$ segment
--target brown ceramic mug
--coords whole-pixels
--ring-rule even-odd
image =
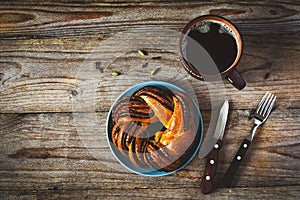
[[[240,60],[242,52],[242,42],[241,37],[236,27],[229,21],[223,17],[212,15],[205,15],[196,18],[191,21],[184,27],[180,40],[180,51],[182,64],[189,74],[198,79],[206,81],[209,80],[213,80],[219,75],[224,77],[234,86],[239,90],[243,89],[246,85],[245,81],[235,68]]]

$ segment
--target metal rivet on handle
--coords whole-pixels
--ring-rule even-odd
[[[205,178],[208,182],[210,180],[210,176],[206,176]]]
[[[210,164],[213,165],[215,163],[214,160],[210,160]]]
[[[242,157],[241,156],[237,156],[236,160],[237,158],[237,160],[241,160]]]

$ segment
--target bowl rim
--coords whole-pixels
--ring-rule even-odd
[[[191,95],[188,94],[185,90],[178,86],[168,82],[162,81],[148,81],[139,83],[136,84],[131,86],[121,93],[114,101],[111,106],[107,115],[106,124],[106,137],[110,150],[115,158],[116,158],[118,162],[128,170],[137,174],[150,177],[157,177],[169,175],[174,173],[182,169],[191,162],[198,152],[200,148],[202,142],[204,129],[203,124],[203,120],[201,112],[199,107]],[[135,170],[128,166],[120,159],[118,155],[116,155],[115,151],[112,146],[111,143],[109,136],[108,129],[109,131],[109,124],[111,116],[112,110],[117,101],[132,90],[137,90],[143,87],[147,86],[148,85],[160,85],[177,89],[178,90],[189,96],[194,104],[195,108],[196,108],[199,115],[199,121],[200,131],[198,127],[199,135],[200,139],[199,140],[199,145],[198,143],[195,149],[195,150],[187,161],[175,170],[169,172],[161,171],[149,171],[145,173]]]

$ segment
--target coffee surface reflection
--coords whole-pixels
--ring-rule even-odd
[[[197,70],[201,73],[208,74],[215,74],[215,67],[216,65],[220,73],[229,68],[234,62],[236,58],[237,54],[237,45],[236,40],[232,34],[222,23],[218,23],[210,21],[204,21],[197,25],[196,25],[189,31],[185,46],[186,54],[187,61]]]

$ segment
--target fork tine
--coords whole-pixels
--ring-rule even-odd
[[[274,95],[274,97],[269,107],[265,116],[268,117],[275,103],[277,97]]]
[[[262,115],[263,112],[272,94],[268,92],[266,98],[264,98],[264,101],[260,108],[257,112],[259,115]]]
[[[256,113],[259,113],[261,109],[263,104],[265,101],[265,100],[267,97],[269,93],[268,91],[263,97],[260,102],[256,111]]]
[[[264,118],[266,114],[266,113],[270,106],[275,95],[273,94],[272,93],[270,97],[266,102],[266,104],[263,110],[262,115]]]

